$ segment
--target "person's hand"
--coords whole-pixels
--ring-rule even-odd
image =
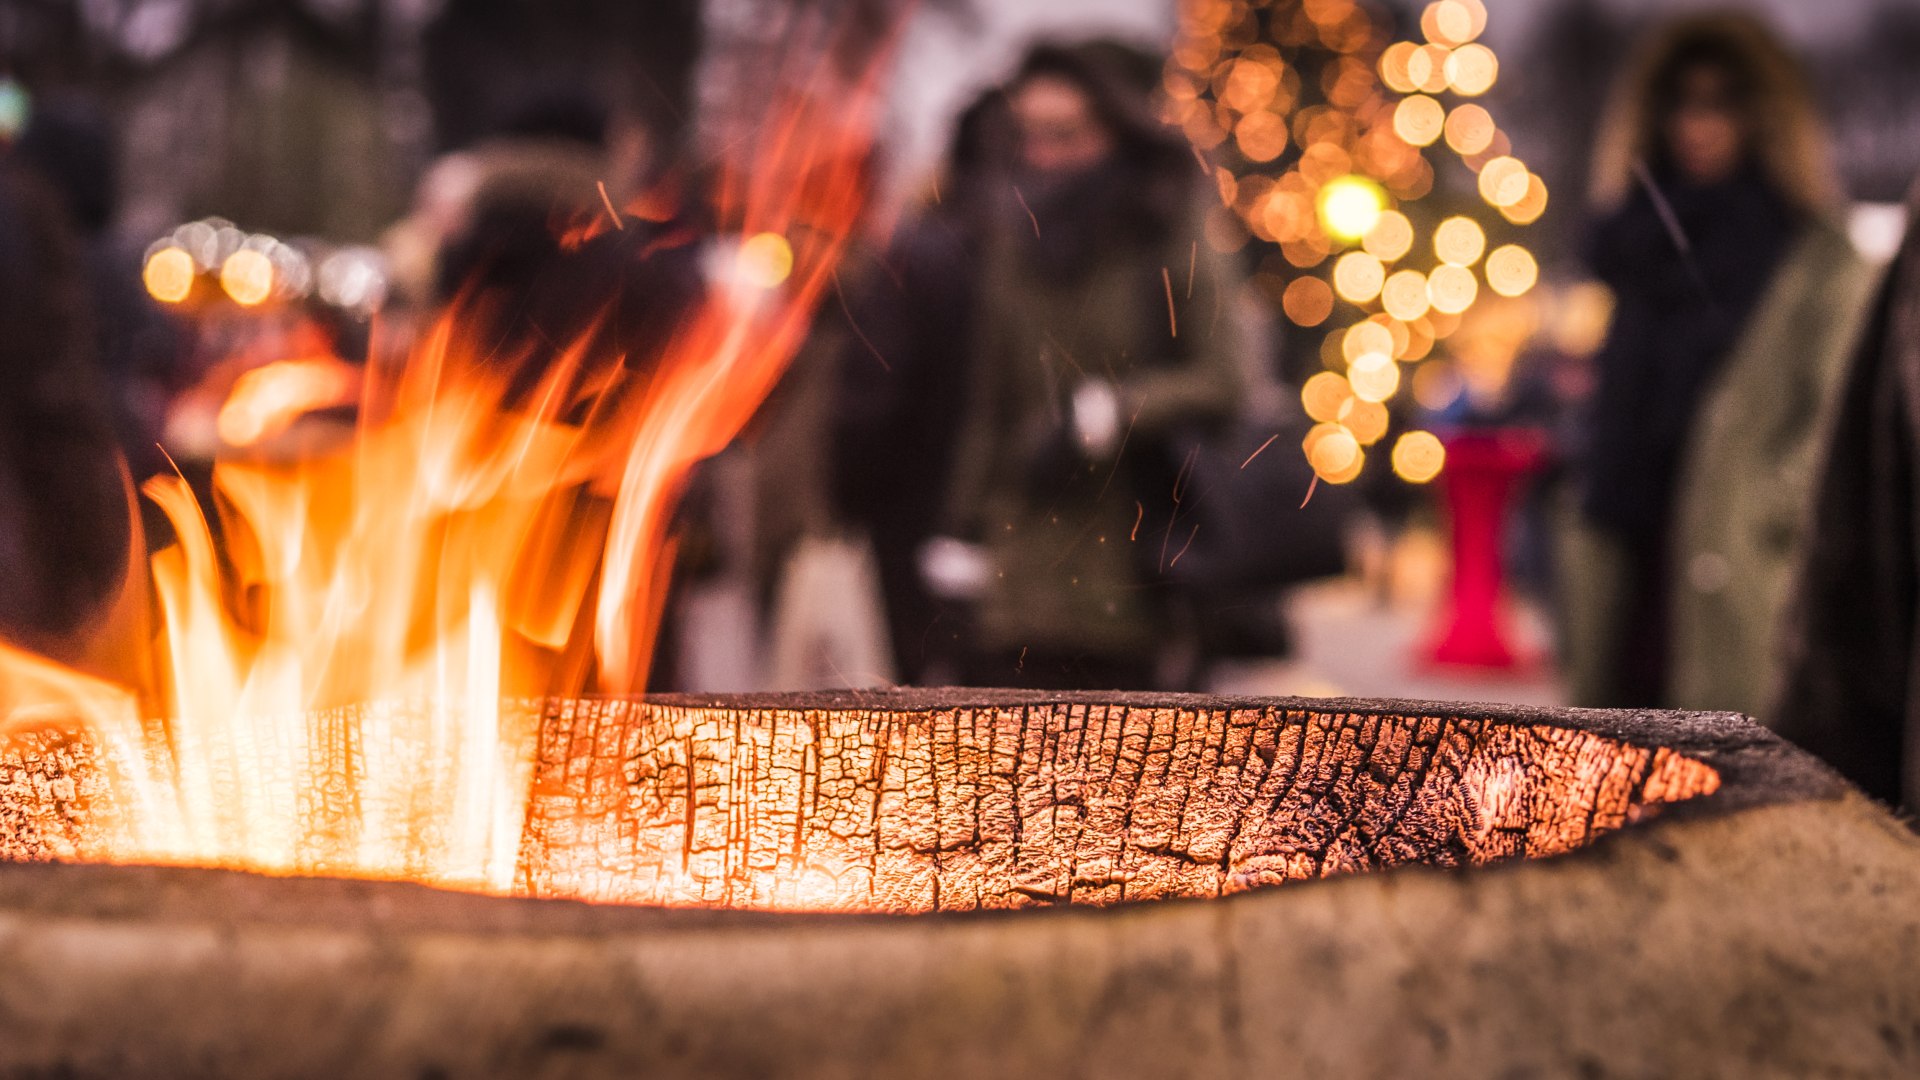
[[[1076,441],[1082,452],[1090,459],[1103,459],[1115,452],[1121,435],[1119,394],[1113,384],[1103,379],[1088,379],[1076,386],[1071,399],[1071,425]]]
[[[953,537],[939,536],[927,540],[918,551],[918,562],[921,575],[929,591],[941,599],[960,601],[977,599],[985,593],[993,575],[993,564],[983,545],[968,542]]]

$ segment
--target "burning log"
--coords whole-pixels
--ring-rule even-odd
[[[394,882],[272,877],[207,869],[19,863],[0,872],[0,1074],[65,1076],[1110,1075],[1910,1074],[1920,1054],[1919,850],[1913,837],[1811,760],[1744,720],[1724,715],[1555,712],[1499,707],[976,692],[549,703],[517,889],[662,906],[636,907],[463,895]],[[71,813],[90,789],[76,748],[48,745],[75,769],[52,782],[15,764],[0,780],[0,822],[51,818],[27,793],[45,791]],[[1056,907],[1051,911],[957,914],[957,909]]]

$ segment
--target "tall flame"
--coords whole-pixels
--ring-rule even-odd
[[[608,355],[604,323],[580,327],[552,353],[502,368],[469,333],[462,304],[441,318],[393,371],[377,364],[366,374],[357,428],[341,448],[284,462],[239,455],[215,465],[213,522],[182,477],[156,477],[142,491],[165,515],[177,539],[150,557],[160,672],[153,687],[125,688],[0,645],[0,781],[9,762],[48,751],[43,734],[78,725],[109,784],[87,805],[113,822],[81,857],[186,862],[270,871],[397,876],[499,892],[513,883],[538,738],[536,709],[502,708],[502,700],[644,689],[670,549],[670,513],[689,468],[734,439],[797,351],[861,208],[872,84],[864,78],[853,93],[802,93],[763,128],[749,163],[723,163],[718,214],[727,231],[704,252],[710,286],[655,356]],[[235,415],[264,430],[285,420],[271,410]],[[514,372],[543,371],[531,389]]]

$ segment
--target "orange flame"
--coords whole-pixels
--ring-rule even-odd
[[[134,692],[0,645],[0,756],[27,752],[21,740],[48,725],[79,725],[111,778],[114,826],[88,858],[190,862],[266,871],[398,876],[499,892],[511,887],[537,748],[537,709],[502,708],[503,700],[644,689],[670,551],[670,512],[688,469],[734,439],[797,351],[862,206],[872,84],[852,94],[807,94],[777,114],[748,167],[723,169],[722,236],[710,243],[707,292],[656,357],[602,356],[599,325],[578,327],[571,344],[530,360],[545,370],[530,394],[465,335],[459,304],[417,344],[397,371],[369,370],[351,443],[292,461],[227,458],[214,467],[217,518],[210,523],[183,477],[156,477],[143,490],[171,522],[178,541],[150,557],[161,674],[140,703]],[[222,433],[235,447],[254,443],[342,389],[332,368],[299,363],[263,369],[241,383],[221,414]]]

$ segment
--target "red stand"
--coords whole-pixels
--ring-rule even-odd
[[[1527,428],[1459,435],[1448,440],[1441,489],[1451,522],[1453,573],[1448,605],[1439,623],[1441,629],[1427,652],[1432,663],[1503,670],[1514,669],[1518,660],[1502,628],[1504,565],[1503,536],[1507,512],[1521,481],[1542,465],[1548,453],[1544,434]]]

